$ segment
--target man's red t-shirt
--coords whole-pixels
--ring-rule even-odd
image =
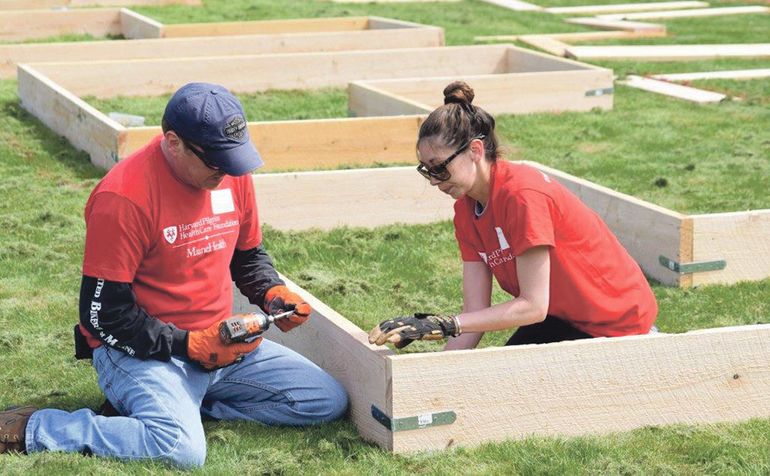
[[[476,215],[476,201],[466,196],[456,201],[454,222],[456,238],[464,261],[485,261],[502,288],[513,296],[520,295],[515,258],[534,246],[548,246],[550,258],[550,298],[548,314],[563,319],[582,331],[594,336],[615,336],[647,333],[657,317],[657,302],[639,266],[629,255],[599,216],[556,180],[530,166],[501,161],[492,165],[490,199],[480,216]]]
[[[199,330],[231,315],[232,299],[232,282],[229,267],[235,249],[246,250],[260,245],[262,240],[251,176],[232,177],[227,175],[215,190],[204,190],[187,185],[176,178],[163,155],[160,144],[162,136],[158,136],[143,148],[113,167],[92,192],[84,210],[87,228],[83,269],[84,275],[116,282],[131,283],[138,305],[153,317],[186,330]],[[92,346],[99,346],[99,341],[81,328]]]

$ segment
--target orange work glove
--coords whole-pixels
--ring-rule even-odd
[[[312,311],[311,306],[307,303],[298,295],[292,292],[284,285],[278,285],[269,289],[265,295],[264,310],[269,314],[276,314],[290,310],[294,307],[294,314],[286,318],[276,320],[274,324],[284,332],[288,331],[307,321]]]
[[[211,370],[227,366],[237,361],[247,354],[253,351],[262,341],[262,336],[249,343],[240,343],[224,344],[221,339],[219,329],[221,321],[218,321],[206,329],[195,331],[189,331],[188,336],[188,344],[187,353],[190,359],[198,362],[206,369]]]

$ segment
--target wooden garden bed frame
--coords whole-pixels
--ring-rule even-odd
[[[24,10],[41,9],[74,8],[88,6],[103,6],[108,7],[118,6],[122,7],[133,6],[156,6],[178,4],[193,6],[197,6],[202,4],[202,0],[0,0],[0,11],[5,10]]]
[[[300,19],[287,19],[247,21],[177,24],[164,24],[126,8],[92,8],[88,9],[0,11],[0,41],[19,41],[37,38],[43,38],[65,34],[90,34],[94,36],[121,35],[128,39],[146,39],[225,36],[327,33],[335,32],[354,36],[349,40],[341,40],[346,44],[354,44],[358,40],[354,34],[367,30],[383,30],[400,29],[399,34],[404,35],[414,29],[441,30],[443,40],[443,29],[415,23],[372,16]],[[245,53],[249,51],[249,45],[234,44],[232,49]],[[127,44],[113,43],[116,48],[112,54],[120,53],[118,46],[125,48]],[[371,44],[376,48],[376,36]],[[366,49],[367,44],[357,49]]]
[[[504,46],[493,46],[491,56],[489,47],[455,47],[384,51],[254,56],[229,71],[212,68],[210,76],[199,77],[172,63],[168,74],[158,70],[167,62],[114,62],[19,65],[19,94],[21,105],[54,131],[67,137],[76,148],[87,151],[96,165],[106,168],[144,144],[160,131],[158,127],[125,128],[90,106],[68,89],[75,88],[80,93],[101,95],[116,94],[124,84],[134,94],[159,94],[171,92],[183,84],[181,77],[240,85],[235,74],[250,75],[249,65],[259,71],[263,64],[273,64],[278,71],[291,71],[301,77],[307,69],[326,81],[305,86],[334,86],[359,74],[377,75],[392,72],[392,68],[380,68],[383,61],[389,65],[403,57],[398,73],[409,74],[415,71],[435,70],[445,65],[462,69],[455,74],[467,74],[471,69],[494,66],[498,71],[505,71],[508,62],[500,60],[499,49]],[[770,275],[770,210],[692,215],[678,213],[552,169],[538,166],[563,182],[603,218],[647,274],[668,285],[681,286],[763,279]],[[414,143],[422,116],[381,117],[250,123],[250,133],[267,160],[266,170],[317,169],[383,163],[408,163],[414,160]],[[361,190],[362,198],[356,201],[376,203],[364,180],[356,179],[350,184],[331,187],[322,180],[315,188],[286,186],[282,190],[314,190],[304,200],[288,194],[281,213],[292,203],[299,203],[299,215],[290,220],[299,226],[307,216],[301,214],[324,190]],[[241,92],[265,89],[271,80],[246,82],[233,89]],[[92,80],[90,73],[95,63],[104,77],[116,81]],[[177,61],[193,65],[204,71],[201,59]],[[40,69],[66,83],[67,90],[43,74]],[[335,59],[334,75],[324,67],[331,57]],[[427,57],[437,61],[435,68],[426,67]],[[298,180],[303,174],[288,174],[285,180]],[[224,61],[213,59],[217,65],[233,64],[230,58]],[[128,77],[127,82],[105,90],[104,85],[113,86]],[[395,179],[390,185],[394,190],[402,187]],[[373,215],[382,214],[384,207],[370,211]],[[303,84],[285,78],[284,83]],[[387,197],[388,187],[383,185],[383,196]],[[280,188],[273,196],[280,196]]]
[[[23,63],[112,60],[117,58],[121,60],[229,56],[235,54],[268,54],[330,51],[430,47],[444,46],[444,32],[442,28],[386,18],[370,16],[347,18],[331,18],[305,23],[294,20],[243,22],[238,35],[91,41],[74,44],[70,42],[0,45],[0,78],[13,78],[16,74],[16,64]],[[151,32],[140,31],[136,23],[132,37],[153,36]],[[207,24],[212,30],[200,31],[201,35],[223,32],[213,30],[219,23]],[[245,24],[252,25],[252,32],[276,30],[270,33],[252,34],[245,28]],[[330,31],[314,31],[326,26]],[[128,23],[124,21],[121,26],[127,28]],[[281,32],[280,24],[286,31]],[[124,14],[123,19],[130,18]]]
[[[613,107],[613,74],[611,70],[551,56],[523,49],[518,60],[509,64],[510,73],[478,76],[463,75],[463,76],[355,81],[348,85],[349,111],[354,116],[382,116],[412,114],[427,114],[442,104],[440,91],[453,80],[461,79],[473,85],[475,96],[474,103],[493,114],[518,114],[543,112],[588,111],[595,108],[609,110]]]
[[[308,89],[346,86],[352,80],[407,77],[414,81],[424,75],[452,77],[471,75],[481,81],[497,83],[496,76],[512,82],[519,73],[526,77],[534,74],[542,83],[553,87],[570,82],[569,88],[579,88],[579,92],[559,105],[560,110],[584,110],[587,105],[608,108],[612,105],[612,71],[561,59],[504,44],[487,46],[441,47],[380,50],[215,57],[31,64],[18,66],[18,90],[22,106],[53,130],[69,139],[76,148],[87,151],[95,165],[108,168],[142,144],[146,138],[141,129],[124,127],[83,101],[79,96],[113,97],[119,95],[158,95],[171,93],[189,81],[205,81],[223,84],[238,93],[263,91],[267,89]],[[438,97],[445,80],[441,79],[431,91]],[[542,111],[556,107],[546,100]],[[553,94],[547,87],[541,94],[548,97]],[[99,75],[91,74],[98,69]]]
[[[286,334],[270,328],[268,338],[294,349],[334,376],[347,390],[350,401],[349,415],[362,437],[387,450],[400,453],[473,446],[486,442],[540,436],[571,436],[605,434],[653,425],[734,422],[770,416],[770,401],[765,397],[770,389],[770,324],[698,330],[681,334],[663,334],[571,341],[550,344],[397,355],[385,347],[372,346],[367,340],[367,333],[309,293],[284,277],[288,285],[315,309],[308,323]],[[236,290],[233,312],[248,312],[254,310]]]
[[[686,287],[708,284],[730,284],[744,280],[762,280],[770,276],[770,209],[740,212],[687,215],[672,211],[534,162],[524,162],[557,179],[600,215],[647,275],[667,285]],[[377,226],[398,223],[428,223],[452,218],[451,200],[431,186],[410,167],[394,167],[383,169],[361,169],[342,171],[255,174],[254,178],[263,221],[280,230],[326,229],[341,226]],[[414,158],[414,143],[419,121],[413,120],[414,131],[406,136],[411,140],[388,152],[400,162]],[[265,152],[266,162],[280,162]],[[351,162],[350,158],[340,156],[339,163]]]

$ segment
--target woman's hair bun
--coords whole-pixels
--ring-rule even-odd
[[[475,95],[473,89],[466,83],[462,81],[455,81],[446,86],[443,92],[444,96],[444,104],[454,103],[471,105]]]

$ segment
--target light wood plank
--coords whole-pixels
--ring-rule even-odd
[[[745,280],[760,280],[770,278],[770,209],[754,211],[693,215],[693,260],[699,261],[725,260],[727,264],[726,268],[719,271],[697,273],[693,275],[693,285],[717,283],[730,284]]]
[[[191,57],[226,56],[246,50],[254,54],[278,54],[282,53],[336,51],[361,49],[365,50],[420,47],[436,47],[444,44],[444,36],[442,28],[422,28],[366,30],[347,32],[329,32],[209,37],[79,42],[76,49],[69,43],[53,43],[0,45],[0,78],[14,78],[16,73],[16,64],[20,63],[97,61],[114,59],[118,50],[121,60]]]
[[[770,43],[762,44],[724,44],[702,45],[657,45],[615,46],[574,46],[569,48],[567,52],[568,57],[583,60],[594,60],[598,59],[613,60],[666,61],[701,60],[733,57],[754,58],[763,58],[770,57]]]
[[[121,30],[124,37],[128,39],[153,38],[161,38],[163,35],[163,25],[159,22],[125,8],[120,9]],[[122,45],[113,43],[114,50],[121,51],[117,48]]]
[[[684,10],[680,10],[657,12],[648,12],[630,13],[607,15],[600,15],[599,18],[614,20],[646,20],[669,19],[696,17],[719,16],[746,14],[762,14],[770,12],[770,8],[762,6],[744,6],[742,7],[731,7],[711,8]]]
[[[697,103],[717,103],[728,99],[728,96],[724,94],[676,84],[656,79],[646,78],[633,75],[629,75],[623,83],[628,86],[646,91],[664,95]]]
[[[367,334],[314,296],[284,276],[280,276],[291,290],[299,294],[314,310],[307,323],[287,333],[280,332],[274,325],[264,334],[268,339],[281,344],[303,355],[329,373],[344,386],[349,396],[350,406],[349,415],[363,438],[387,449],[392,448],[392,437],[390,432],[372,418],[370,409],[372,404],[382,408],[387,408],[387,389],[389,382],[386,370],[386,357],[393,354],[386,348],[373,346],[368,343]],[[235,289],[233,312],[252,312],[256,309]]]
[[[424,116],[397,116],[390,117],[254,122],[249,123],[250,137],[264,158],[265,164],[260,172],[296,170],[329,169],[356,166],[373,166],[377,164],[401,164],[416,163],[415,146],[418,130]],[[121,159],[146,144],[150,139],[161,132],[159,127],[143,127],[128,129],[126,140],[120,152]]]
[[[351,3],[355,4],[364,3],[382,4],[397,3],[456,3],[462,0],[330,0],[331,2],[336,3]]]
[[[612,20],[593,17],[591,18],[572,18],[564,20],[568,23],[581,25],[604,30],[642,31],[651,31],[666,32],[666,26],[652,23],[639,22],[623,20]]]
[[[569,45],[549,35],[523,35],[518,38],[521,42],[539,49],[551,54],[562,57],[565,53]]]
[[[594,183],[534,162],[524,161],[523,163],[533,166],[559,181],[576,195],[587,205],[599,214],[631,256],[638,262],[645,273],[664,284],[676,286],[681,285],[679,274],[664,267],[659,263],[659,256],[663,255],[678,262],[688,262],[692,260],[691,242],[687,238],[686,216]]]
[[[517,11],[540,11],[544,9],[537,5],[519,0],[480,0],[487,3],[505,8],[510,10]]]
[[[527,35],[520,38],[537,36],[538,37],[545,37],[565,43],[569,43],[585,41],[600,41],[612,39],[626,39],[641,38],[666,37],[666,31],[658,29],[643,29],[645,30],[627,31],[623,30],[615,31],[605,31],[585,32],[536,35]],[[478,36],[474,37],[474,41],[513,41],[517,40],[521,37],[517,35],[496,35],[492,36]]]
[[[94,36],[121,35],[120,9],[107,9],[55,10],[54,11],[34,10],[0,11],[0,40],[7,41],[16,41],[50,37],[66,34],[89,34]]]
[[[669,81],[691,81],[698,80],[721,79],[744,80],[767,78],[770,77],[770,69],[754,69],[750,70],[736,70],[724,71],[702,72],[671,74],[662,74],[650,75],[651,78]]]
[[[348,103],[349,113],[354,116],[364,117],[393,116],[415,114],[428,114],[434,109],[426,104],[415,101],[401,95],[391,94],[385,89],[380,88],[363,81],[353,81],[348,86]]]
[[[440,411],[455,411],[458,419],[454,424],[394,433],[394,451],[398,453],[441,449],[458,446],[473,446],[484,442],[524,438],[531,435],[552,436],[570,436],[604,434],[655,425],[735,422],[770,416],[770,364],[770,324],[704,330],[685,333],[596,339],[539,345],[434,353],[408,354],[391,357],[393,417],[399,418]]]
[[[443,104],[441,92],[445,86],[454,80],[464,80],[474,88],[475,95],[474,104],[493,114],[522,114],[542,112],[587,111],[597,108],[608,110],[613,106],[613,78],[610,70],[596,68],[570,71],[549,71],[492,75],[422,78],[370,81],[353,83],[349,90],[349,106],[353,114],[361,116],[370,115],[405,114],[423,111],[428,113]]]
[[[566,7],[556,7],[546,8],[545,11],[556,14],[574,14],[578,15],[582,14],[591,15],[615,13],[633,12],[663,10],[673,10],[691,8],[707,7],[709,3],[701,1],[671,1],[669,2],[657,2],[635,3],[619,4],[597,5],[590,5]]]
[[[101,98],[123,95],[127,96],[168,94],[190,81],[202,81],[222,84],[235,92],[256,92],[271,89],[313,89],[325,87],[343,87],[353,80],[431,76],[450,76],[462,74],[494,74],[507,72],[508,54],[512,47],[504,45],[469,46],[309,53],[119,61],[97,61],[85,63],[36,63],[35,67],[62,87],[79,96],[90,95]],[[99,76],[90,73],[96,69],[100,71]],[[557,58],[550,57],[554,65],[558,62]]]
[[[119,136],[125,128],[33,69],[27,65],[20,65],[18,76],[18,93],[21,106],[36,117],[53,131],[67,138],[74,147],[90,154],[92,162],[107,170],[119,160],[115,153],[118,147]]]
[[[305,230],[313,228],[326,229],[345,226],[369,228],[399,223],[408,224],[430,223],[450,219],[453,215],[453,201],[417,173],[414,167],[400,167],[313,172],[259,174],[253,175],[261,221],[280,230]]]
[[[337,18],[325,18],[303,19],[273,20],[226,22],[179,24],[165,24],[164,33],[166,38],[201,36],[224,36],[262,34],[323,32],[365,30],[368,25],[368,17],[341,17]]]
[[[83,7],[92,6],[115,7],[147,5],[163,5],[180,4],[192,6],[197,6],[202,4],[202,0],[0,0],[0,10],[21,10],[44,9],[51,9],[65,7]]]

